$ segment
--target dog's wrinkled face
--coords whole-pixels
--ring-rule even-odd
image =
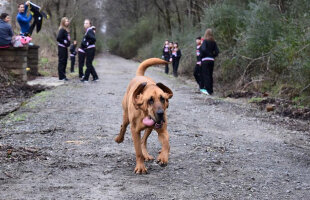
[[[144,112],[147,117],[143,120],[143,123],[148,126],[151,126],[155,124],[155,128],[161,128],[163,124],[165,121],[165,111],[168,107],[169,103],[168,99],[172,98],[173,94],[171,90],[167,87],[160,83],[155,84],[157,85],[150,85],[146,88],[146,83],[142,83],[136,90],[134,93],[134,103],[136,107],[136,109],[140,109]]]

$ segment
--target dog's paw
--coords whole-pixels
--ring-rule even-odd
[[[144,155],[145,161],[150,161],[154,160],[154,157],[148,154],[146,155]]]
[[[133,171],[137,174],[147,174],[147,169],[144,164],[137,164],[135,170]]]
[[[118,143],[122,143],[124,141],[124,137],[117,136],[115,139],[115,142]]]
[[[166,153],[160,153],[157,158],[157,162],[159,165],[165,167],[163,166],[167,166],[168,162],[168,154]]]

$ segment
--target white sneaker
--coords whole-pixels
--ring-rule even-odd
[[[210,95],[207,91],[206,89],[200,89],[200,92],[207,95]]]

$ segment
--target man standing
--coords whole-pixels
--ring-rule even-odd
[[[29,29],[30,31],[30,22],[32,19],[32,15],[27,16],[27,13],[30,2],[28,1],[24,4],[19,4],[18,7],[18,11],[17,20],[21,28],[21,35],[26,36],[30,36]]]

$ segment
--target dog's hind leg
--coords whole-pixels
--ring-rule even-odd
[[[127,125],[128,127],[129,123],[128,113],[125,111],[123,114],[123,122],[121,126],[120,132],[116,138],[115,137],[115,142],[120,143],[122,143],[124,139],[124,134],[125,136]]]
[[[143,155],[145,159],[145,161],[150,161],[155,159],[150,155],[149,154],[147,150],[147,140],[153,129],[151,128],[147,128],[149,129],[146,129],[142,138],[141,145]]]

